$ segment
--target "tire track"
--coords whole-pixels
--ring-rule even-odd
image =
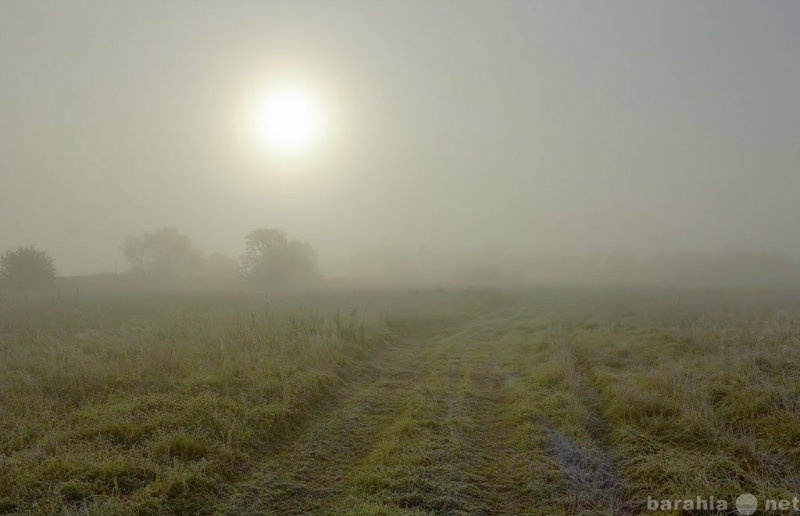
[[[532,515],[531,492],[528,488],[530,464],[536,458],[527,455],[514,445],[514,428],[504,416],[511,391],[507,387],[512,378],[496,355],[498,334],[492,326],[505,322],[483,317],[453,335],[431,342],[424,359],[430,366],[427,378],[409,397],[412,401],[409,412],[398,417],[399,422],[416,421],[416,426],[388,430],[381,437],[387,440],[402,440],[395,453],[372,458],[360,467],[350,499],[357,508],[352,514]],[[370,480],[377,477],[382,479],[378,486],[370,485]],[[373,510],[383,506],[386,510]]]
[[[369,373],[361,376],[340,396],[340,401],[309,423],[307,429],[278,453],[266,459],[232,497],[222,513],[229,515],[370,514],[401,515],[514,515],[537,514],[536,491],[530,488],[532,473],[544,451],[519,446],[514,426],[507,416],[508,406],[521,392],[508,386],[519,379],[497,353],[507,320],[495,313],[484,316],[445,334],[422,340],[404,342],[381,352],[368,363]]]
[[[309,424],[306,430],[279,452],[262,463],[247,481],[240,483],[236,493],[227,503],[221,513],[231,515],[271,515],[324,514],[344,494],[348,472],[372,447],[380,430],[388,424],[400,409],[404,393],[413,387],[426,372],[418,358],[426,343],[419,341],[405,341],[387,348],[371,361],[335,403]]]

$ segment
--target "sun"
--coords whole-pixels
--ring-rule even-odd
[[[295,157],[311,154],[320,143],[323,131],[323,113],[317,97],[305,87],[289,85],[275,89],[265,94],[255,107],[252,123],[253,135],[259,147],[275,155]]]

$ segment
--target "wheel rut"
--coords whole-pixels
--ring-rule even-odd
[[[511,375],[497,355],[497,333],[494,328],[502,325],[502,320],[481,318],[453,331],[430,338],[404,341],[379,352],[344,390],[335,403],[307,422],[305,430],[278,452],[266,458],[228,501],[223,514],[273,515],[324,514],[416,514],[481,515],[530,514],[530,493],[526,488],[530,460],[514,443],[513,428],[505,417],[506,406],[516,391],[507,388]]]
[[[333,400],[332,405],[321,408],[321,413],[305,424],[305,429],[273,455],[265,459],[245,481],[239,484],[237,491],[228,501],[221,513],[228,514],[276,515],[281,514],[325,514],[344,491],[347,473],[372,447],[380,430],[390,422],[399,409],[403,393],[416,383],[424,371],[417,359],[425,342],[409,340],[388,346],[359,371],[352,382]]]

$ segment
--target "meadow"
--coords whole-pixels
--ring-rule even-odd
[[[800,496],[800,291],[670,290],[546,287],[517,290],[476,289],[334,290],[270,297],[250,291],[80,291],[69,286],[56,294],[0,293],[0,514],[38,515],[343,514],[351,515],[526,514],[681,514],[682,509],[650,510],[646,502],[716,497],[732,505],[739,493],[753,493],[760,501]]]

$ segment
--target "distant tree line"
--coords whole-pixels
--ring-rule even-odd
[[[289,238],[285,232],[272,228],[261,228],[247,234],[245,238],[245,251],[238,261],[219,253],[205,255],[194,246],[190,238],[174,228],[165,227],[149,232],[129,235],[124,241],[121,249],[123,255],[130,264],[129,274],[158,279],[191,278],[215,278],[229,280],[239,278],[263,287],[285,288],[308,285],[320,279],[316,253],[310,244]],[[56,277],[56,270],[53,258],[44,251],[28,246],[8,251],[0,257],[0,284],[14,289],[29,289],[46,288],[52,286]]]
[[[186,277],[241,277],[261,286],[276,287],[291,287],[309,284],[318,279],[317,256],[313,248],[307,243],[291,239],[282,231],[271,228],[263,228],[250,232],[245,239],[245,252],[238,262],[224,255],[216,254],[205,256],[195,248],[190,239],[173,228],[165,228],[150,232],[128,236],[122,247],[123,254],[131,265],[130,273],[163,278]]]

